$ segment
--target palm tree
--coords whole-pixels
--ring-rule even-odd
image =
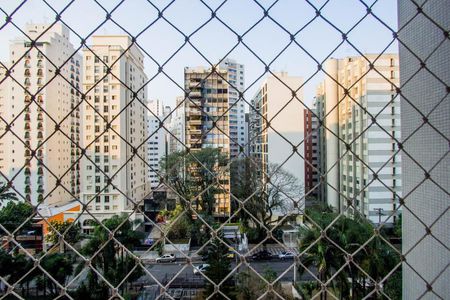
[[[320,228],[312,224],[308,229],[300,229],[299,251],[302,252],[307,251],[301,259],[304,266],[309,269],[313,267],[317,268],[317,278],[323,283],[328,281],[332,277],[333,273],[341,267],[345,262],[342,251],[340,250],[328,240],[328,238],[334,240],[338,234],[335,227],[333,226],[327,230],[327,237],[322,237],[321,230],[329,225],[337,216],[337,214],[331,213],[309,212],[309,216],[315,221]],[[299,266],[299,273],[302,274],[305,272],[305,268]],[[320,295],[320,299],[327,299],[327,294],[325,293]],[[343,273],[341,272],[337,279],[341,279]],[[334,279],[332,283],[335,288],[336,281]]]
[[[18,200],[18,199],[15,193],[9,191],[10,187],[9,187],[5,184],[4,184],[0,186],[0,203],[13,200]]]

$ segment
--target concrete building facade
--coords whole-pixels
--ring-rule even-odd
[[[384,222],[391,223],[395,220],[396,212],[401,194],[401,160],[397,143],[400,139],[400,100],[396,95],[395,88],[399,82],[398,56],[394,54],[369,54],[362,56],[339,59],[329,59],[325,64],[324,69],[330,76],[318,87],[315,105],[324,111],[318,113],[323,116],[325,129],[320,139],[325,146],[321,145],[322,157],[325,163],[326,183],[326,202],[340,212],[352,213],[356,211],[375,223]]]
[[[428,1],[426,5],[424,0],[415,1],[399,0],[398,5],[400,38],[400,64],[402,138],[404,151],[409,155],[402,155],[404,204],[408,209],[403,209],[402,226],[402,246],[406,261],[403,265],[403,299],[447,299],[450,294],[450,271],[449,267],[450,257],[448,248],[450,244],[450,214],[448,213],[450,205],[450,158],[448,154],[450,133],[450,104],[449,97],[450,75],[450,44],[448,40],[448,31],[450,27],[450,3],[445,0]],[[418,13],[418,7],[422,8],[423,13]],[[425,69],[420,63],[425,62]]]
[[[296,178],[299,186],[304,186],[305,165],[304,158],[304,148],[303,144],[304,136],[304,106],[295,98],[293,98],[292,90],[296,91],[303,83],[302,77],[291,76],[284,72],[266,78],[257,92],[251,101],[249,127],[250,155],[257,162],[261,164],[261,175],[263,184],[267,186],[268,178],[278,167],[291,174]],[[295,93],[298,99],[303,100],[302,88]],[[302,198],[303,190],[299,190],[294,193],[299,200]]]
[[[5,69],[1,78],[0,115],[9,124],[9,131],[4,121],[0,122],[0,170],[4,176],[13,181],[14,188],[19,192],[18,198],[27,200],[33,204],[42,203],[48,204],[65,203],[77,198],[80,191],[80,166],[79,162],[80,152],[80,95],[82,75],[81,58],[69,41],[70,33],[68,28],[58,22],[49,29],[50,24],[27,24],[24,30],[31,39],[39,38],[33,43],[29,40],[17,39],[10,42],[10,61],[6,64],[12,77],[5,77]],[[0,175],[0,182],[7,182],[6,178]]]
[[[243,93],[245,89],[245,72],[244,65],[241,64],[232,59],[226,59],[220,63],[220,67],[228,71],[229,92],[229,104],[230,108],[228,113],[229,119],[230,149],[230,157],[233,158],[239,156],[243,156],[245,152],[245,145],[247,144],[245,124],[245,101],[240,98],[240,93]]]
[[[320,191],[319,180],[320,175],[319,154],[319,120],[317,114],[316,108],[305,108],[304,111],[304,147],[305,169],[305,192],[307,196],[317,200]]]
[[[223,78],[228,78],[228,69],[216,68],[215,71],[201,67],[195,68],[185,68],[185,89],[189,91],[189,99],[184,101],[185,109],[185,145],[193,152],[198,151],[204,148],[219,148],[225,157],[230,158],[229,119],[229,85]],[[229,216],[231,211],[230,196],[230,179],[229,170],[218,170],[222,174],[219,179],[221,187],[225,192],[216,195],[215,214],[218,216]]]
[[[175,107],[170,116],[170,119],[168,125],[168,131],[167,135],[168,145],[168,153],[181,152],[186,150],[185,144],[186,124],[186,119],[184,97],[177,97]]]
[[[133,202],[138,203],[149,193],[146,159],[147,152],[145,140],[146,134],[146,120],[147,108],[141,103],[137,99],[145,103],[147,97],[145,88],[140,88],[146,83],[147,78],[144,72],[144,56],[138,48],[131,44],[131,38],[127,36],[93,36],[90,49],[83,49],[84,80],[83,87],[86,94],[86,102],[82,107],[83,123],[83,144],[86,149],[86,155],[82,161],[83,174],[81,200],[99,220],[125,212],[130,213],[134,207]],[[81,222],[84,230],[89,231],[92,227],[87,219],[91,217],[84,212]]]
[[[147,160],[148,166],[148,179],[150,186],[152,189],[158,186],[160,182],[160,162],[168,153],[168,148],[166,136],[166,130],[159,124],[164,124],[164,120],[170,113],[170,107],[164,106],[163,102],[157,99],[148,102],[147,119],[147,130],[146,134],[147,144],[147,152],[148,156]]]

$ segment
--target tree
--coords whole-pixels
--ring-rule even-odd
[[[189,153],[185,151],[172,153],[162,160],[161,168],[163,171],[166,183],[176,190],[179,195],[193,204],[197,212],[207,215],[212,215],[214,211],[214,206],[217,194],[225,192],[224,188],[219,183],[220,179],[224,177],[224,167],[229,162],[227,157],[219,148],[204,148],[197,151],[191,150]],[[187,203],[183,200],[179,200],[184,209],[188,210]]]
[[[0,248],[0,276],[6,279],[11,284],[16,282],[22,278],[29,270],[33,268],[31,261],[23,254],[18,254],[14,255],[5,251]],[[29,274],[25,279],[21,281],[20,285],[27,284],[34,278],[34,274]],[[28,287],[27,289],[27,296],[28,294]]]
[[[50,274],[51,278],[44,274],[38,275],[37,280],[44,290],[44,294],[48,290],[53,298],[59,296],[59,288],[57,284],[58,283],[64,287],[67,283],[67,278],[71,276],[73,272],[73,265],[74,261],[70,255],[57,253],[51,253],[44,256],[39,264]]]
[[[19,202],[11,201],[4,207],[0,211],[0,224],[6,228],[9,232],[13,232],[16,229],[23,224],[22,228],[26,228],[31,224],[30,220],[33,215],[33,207],[29,203],[25,202]]]
[[[334,271],[339,269],[344,263],[342,256],[341,251],[337,248],[325,238],[322,239],[321,228],[326,228],[337,216],[337,214],[331,213],[323,213],[310,211],[308,214],[316,223],[319,227],[312,225],[306,229],[302,228],[300,231],[299,252],[306,252],[305,256],[301,258],[303,265],[309,269],[314,266],[317,270],[317,276],[320,281],[325,282],[332,277]],[[328,237],[335,235],[334,228],[330,228],[327,232]],[[298,269],[299,273],[302,274],[306,271],[301,265]],[[320,293],[320,299],[326,299],[328,295]]]
[[[108,282],[115,286],[119,285],[127,275],[125,282],[119,287],[121,291],[126,290],[126,285],[142,275],[142,270],[138,267],[133,270],[134,265],[137,263],[128,253],[124,248],[131,250],[134,246],[139,245],[143,235],[133,229],[133,225],[128,219],[128,215],[117,216],[117,215],[102,221],[104,226],[96,225],[93,235],[86,245],[81,250],[84,255],[91,256],[97,253],[92,259],[92,265],[101,272]],[[103,281],[99,280],[98,275],[90,269],[87,276],[87,287],[91,294],[91,299],[103,299],[108,298],[108,287]],[[123,247],[111,239],[110,238],[110,232],[103,227],[105,227],[111,231],[115,231],[114,237]],[[77,273],[83,269],[84,264],[78,267]]]
[[[6,184],[4,184],[0,186],[0,204],[2,204],[9,201],[17,201],[18,199],[15,193],[13,192],[9,192],[9,188],[10,189]]]
[[[299,250],[306,253],[302,259],[303,265],[317,268],[318,278],[323,282],[328,281],[336,271],[345,266],[334,279],[331,283],[334,292],[339,292],[341,299],[360,299],[365,297],[371,288],[367,288],[371,283],[367,281],[365,273],[375,280],[379,282],[392,270],[396,267],[400,260],[396,253],[379,235],[374,236],[374,226],[366,219],[358,216],[346,217],[327,211],[308,210],[307,213],[317,226],[311,223],[307,228],[300,230]],[[347,259],[345,252],[352,254],[352,261],[346,264]],[[305,268],[300,267],[298,272],[303,273]],[[322,232],[323,228],[327,228],[325,237]],[[328,296],[321,294],[321,298]],[[329,225],[338,218],[331,226]],[[349,286],[348,277],[351,281]]]
[[[227,277],[231,270],[231,264],[227,257],[228,251],[228,247],[223,243],[219,240],[222,239],[223,241],[223,234],[219,234],[219,238],[214,238],[208,246],[203,256],[203,258],[209,266],[205,272],[205,276],[211,280],[215,284],[221,283],[220,287],[220,291],[226,295],[228,295],[231,293],[231,289],[232,283],[230,277],[222,283],[221,282]],[[217,293],[210,297],[209,297],[214,291],[214,286],[208,281],[205,292],[205,297],[211,299],[225,299],[222,295]]]
[[[269,163],[264,174],[262,162],[258,161],[253,158],[241,158],[231,163],[231,193],[241,201],[245,201],[244,207],[247,211],[240,211],[239,219],[247,229],[253,227],[257,228],[259,235],[264,235],[267,229],[271,229],[275,225],[281,225],[275,215],[278,213],[283,215],[297,211],[301,206],[300,201],[304,194],[303,186],[295,176],[276,164]],[[234,209],[238,208],[239,204],[238,200],[234,199],[233,203]]]
[[[65,248],[65,244],[64,241],[70,244],[73,244],[79,241],[81,235],[80,232],[81,230],[79,224],[73,224],[73,222],[67,221],[50,221],[49,232],[44,239],[49,242],[55,245],[55,244],[60,243],[61,252],[64,252]],[[59,234],[63,235],[60,240]]]

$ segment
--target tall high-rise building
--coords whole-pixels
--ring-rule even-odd
[[[233,158],[240,155],[243,156],[245,152],[245,147],[247,143],[245,132],[246,132],[245,123],[245,101],[240,97],[240,93],[243,93],[245,89],[245,74],[244,65],[240,64],[234,60],[227,58],[220,63],[220,67],[228,71],[229,92],[229,104],[230,108],[228,113],[229,119],[230,149],[230,157]]]
[[[320,191],[319,180],[320,173],[319,158],[319,121],[316,108],[305,108],[304,111],[304,147],[305,169],[305,192],[307,196],[313,198],[317,200]]]
[[[173,111],[170,116],[170,120],[169,120],[167,137],[168,143],[168,153],[181,152],[187,150],[184,144],[185,142],[186,121],[184,97],[177,97],[175,107]]]
[[[190,91],[189,98],[184,102],[185,108],[185,145],[193,152],[198,151],[204,148],[215,148],[220,149],[223,155],[229,158],[230,154],[228,100],[229,85],[223,78],[228,78],[228,70],[219,67],[214,70],[201,67],[195,68],[185,68],[184,72],[185,80],[185,89]],[[229,172],[220,170],[220,176],[219,181],[224,192],[216,195],[215,212],[217,216],[225,216],[229,215],[231,210],[230,199],[230,179]]]
[[[301,201],[303,190],[299,189],[304,185],[304,148],[302,144],[304,137],[304,107],[299,100],[303,100],[303,89],[298,90],[303,83],[302,77],[290,76],[285,71],[266,78],[251,102],[249,128],[250,154],[255,161],[261,164],[261,181],[267,186],[270,179],[268,176],[274,176],[279,168],[294,176],[299,187],[298,191],[292,191],[296,198],[290,200]],[[297,92],[294,98],[293,91]],[[282,211],[276,213],[283,215]],[[288,191],[281,191],[285,193]]]
[[[82,162],[83,175],[81,201],[88,205],[88,210],[100,220],[124,212],[129,212],[134,208],[133,204],[141,201],[149,192],[146,160],[147,158],[146,139],[146,119],[147,109],[138,99],[145,104],[147,98],[146,89],[142,88],[147,80],[144,70],[144,57],[140,50],[133,44],[129,36],[93,36],[91,46],[83,50],[84,76],[83,87],[86,94],[86,101],[82,107],[83,123],[83,145],[86,149],[86,154]],[[83,228],[87,231],[92,228],[89,223],[83,220],[91,217],[85,213],[81,216]]]
[[[161,100],[158,99],[148,102],[147,119],[147,130],[146,134],[147,142],[147,151],[148,159],[147,157],[148,169],[148,180],[151,188],[157,187],[160,182],[160,163],[162,158],[167,155],[167,150],[166,130],[159,125],[164,124],[165,117],[170,114],[170,107],[165,106]]]
[[[325,152],[321,152],[326,163],[327,181],[326,202],[340,212],[356,210],[374,223],[385,222],[392,223],[396,217],[390,217],[399,205],[398,198],[401,194],[401,162],[397,142],[400,138],[400,99],[396,96],[395,87],[399,82],[398,56],[394,54],[369,54],[363,56],[327,60],[323,68],[329,75],[318,89],[316,98],[317,106],[325,110],[319,114],[324,116],[325,135],[322,140],[326,143]]]
[[[449,149],[450,127],[450,101],[449,97],[450,75],[450,45],[448,37],[450,26],[450,4],[448,0],[422,1],[412,1],[398,0],[400,55],[401,111],[403,149],[407,154],[402,156],[404,205],[408,208],[403,210],[402,221],[402,251],[405,257],[403,268],[403,299],[448,299],[450,294],[449,246],[450,242],[450,216],[449,212],[450,202],[450,162]]]
[[[5,77],[7,71],[3,69],[1,79],[0,114],[7,123],[0,121],[0,170],[13,184],[20,196],[34,204],[40,203],[51,204],[68,202],[78,197],[80,190],[80,169],[78,160],[81,152],[78,147],[80,146],[80,94],[77,90],[81,90],[81,58],[69,41],[69,29],[60,23],[51,25],[47,24],[27,24],[24,30],[29,37],[35,41],[20,39],[13,40],[10,44],[10,60],[6,65],[9,69],[10,77]],[[0,176],[0,181],[6,182],[6,179]]]

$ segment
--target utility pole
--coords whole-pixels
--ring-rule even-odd
[[[381,213],[385,210],[382,208],[374,208],[375,212],[376,210],[379,218],[379,220],[378,224],[381,224],[381,216],[385,214]]]

